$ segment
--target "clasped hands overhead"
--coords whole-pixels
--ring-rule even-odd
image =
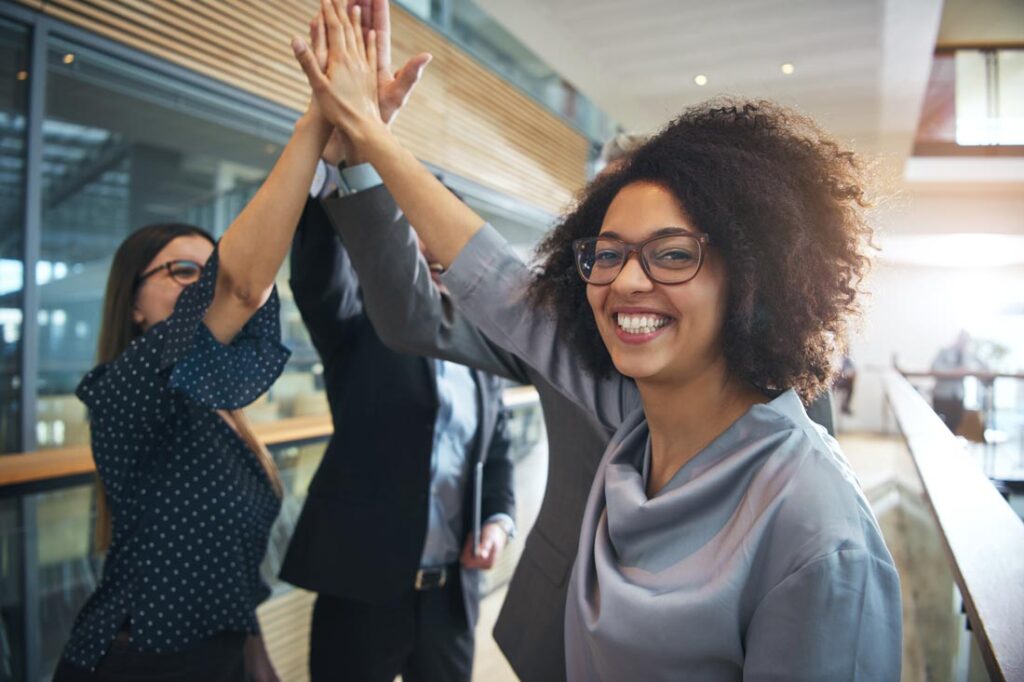
[[[321,8],[309,25],[309,43],[297,36],[292,41],[293,51],[310,84],[313,95],[309,114],[323,117],[336,129],[323,155],[326,160],[335,162],[355,156],[359,142],[390,124],[407,100],[432,57],[428,52],[412,56],[400,70],[393,72],[391,65],[390,14],[387,0],[321,0]]]

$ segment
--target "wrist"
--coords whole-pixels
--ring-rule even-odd
[[[369,161],[368,150],[375,149],[386,143],[392,137],[389,128],[380,120],[367,119],[352,127],[350,135],[351,144],[348,149],[350,155],[347,159],[350,165]]]
[[[348,167],[351,167],[362,164],[367,162],[365,155],[360,152],[358,148],[353,145],[347,148],[346,153],[343,159]]]
[[[325,143],[331,132],[331,127],[330,122],[317,111],[312,109],[307,111],[296,121],[295,128],[295,132],[307,132],[316,134],[324,139]]]

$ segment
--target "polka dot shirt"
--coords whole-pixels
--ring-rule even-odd
[[[256,455],[214,410],[242,408],[267,390],[280,374],[290,353],[280,343],[279,304],[276,291],[228,346],[218,343],[202,321],[213,296],[218,262],[216,251],[205,267],[201,280],[183,291],[171,316],[134,340],[116,360],[93,369],[82,381],[76,393],[89,409],[94,457],[112,512],[113,532],[100,583],[78,616],[63,655],[73,665],[93,670],[126,620],[130,618],[132,645],[142,652],[178,652],[221,631],[259,632],[254,608],[270,594],[258,571],[280,502]]]

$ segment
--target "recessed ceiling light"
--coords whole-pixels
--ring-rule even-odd
[[[702,74],[698,74],[700,75],[695,76],[694,81],[698,86],[703,86],[707,84],[708,80],[706,76]]]
[[[19,72],[18,70],[16,77],[18,81],[23,81],[27,80],[28,76],[28,72],[25,70],[20,70]]]
[[[68,53],[64,55],[63,60],[64,64],[69,64],[73,63],[75,59],[75,55],[72,53]]]
[[[790,75],[794,73],[795,69],[794,65],[790,63],[783,63],[780,68],[783,74]]]

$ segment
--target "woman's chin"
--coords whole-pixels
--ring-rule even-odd
[[[664,364],[651,357],[639,357],[632,353],[612,353],[612,362],[619,373],[636,381],[655,380],[662,373],[665,368]]]

